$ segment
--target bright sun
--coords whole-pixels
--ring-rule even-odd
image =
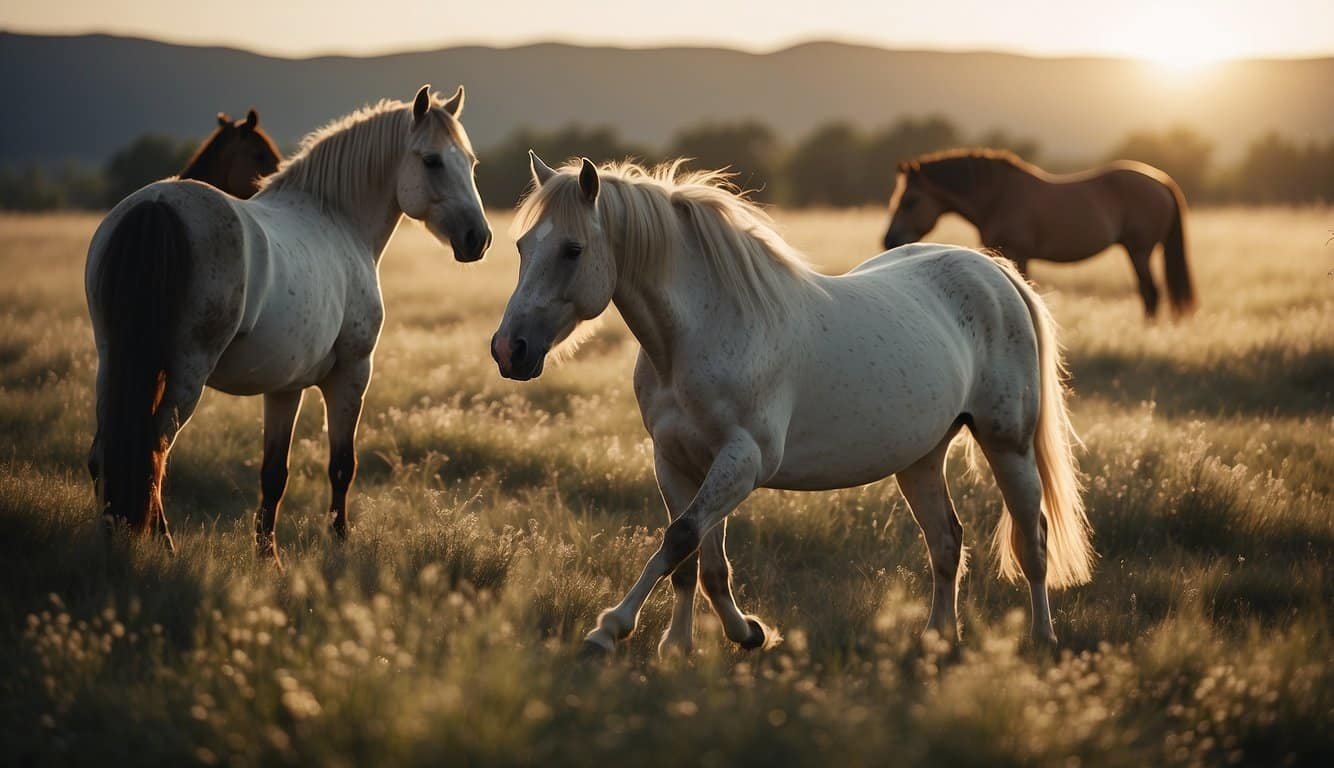
[[[1222,30],[1213,26],[1207,15],[1196,13],[1189,8],[1165,4],[1137,17],[1134,30],[1125,47],[1128,54],[1153,64],[1166,73],[1178,76],[1195,75],[1228,58],[1233,52]]]

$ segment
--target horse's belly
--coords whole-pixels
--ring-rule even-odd
[[[248,395],[302,388],[316,384],[327,375],[335,360],[334,343],[336,336],[328,338],[316,328],[297,328],[284,335],[257,333],[245,334],[234,339],[223,354],[207,382],[213,388],[235,395]]]
[[[782,462],[778,471],[766,484],[770,487],[793,490],[825,490],[857,486],[877,481],[903,470],[933,450],[949,432],[959,415],[956,407],[923,405],[913,409],[863,408],[823,414],[811,419],[795,419],[785,444]]]

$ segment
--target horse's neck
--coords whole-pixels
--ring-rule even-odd
[[[628,276],[619,280],[613,296],[613,302],[659,375],[665,377],[669,375],[672,368],[677,340],[688,318],[678,275],[671,275],[662,280],[638,279]]]
[[[682,246],[683,252],[672,254],[673,264],[667,265],[661,275],[622,277],[618,282],[613,301],[660,377],[669,377],[683,347],[702,337],[716,338],[720,334],[739,329],[751,332],[764,324],[760,318],[747,318],[737,299],[723,291],[690,237],[685,237]],[[626,271],[618,265],[619,274],[626,275]]]
[[[373,215],[375,211],[367,210],[363,215],[349,218],[348,223],[358,235],[359,239],[366,244],[374,263],[378,263],[403,218],[403,214],[398,206],[395,192],[392,188],[382,202],[378,216]]]
[[[970,184],[967,191],[961,192],[944,187],[936,187],[945,198],[951,212],[958,214],[980,229],[985,229],[990,220],[1001,187],[1008,181],[1005,169],[988,168],[986,172],[991,176],[983,185]]]
[[[357,234],[358,240],[366,245],[373,262],[378,262],[401,221],[403,215],[398,206],[394,181],[390,178],[381,194],[367,197],[371,204],[361,209],[352,211],[340,210],[335,214],[343,218],[350,229]]]
[[[211,146],[207,146],[198,153],[177,176],[181,179],[193,179],[213,183],[217,178],[216,165],[216,153]]]
[[[306,201],[336,220],[365,246],[374,261],[378,261],[402,218],[397,199],[397,171],[403,148],[399,131],[384,131],[380,121],[402,121],[403,116],[391,110],[349,127],[348,132],[369,132],[371,137],[362,140],[380,140],[370,153],[343,151],[332,145],[316,148],[293,163],[316,165],[317,169],[285,169],[283,177],[276,177],[264,190],[268,195]],[[334,135],[324,142],[353,142],[359,137]]]
[[[305,191],[293,189],[269,190],[261,197],[252,198],[250,203],[283,206],[300,211],[312,212],[320,221],[320,226],[336,228],[361,246],[360,255],[349,252],[359,258],[368,258],[377,265],[401,221],[402,217],[392,185],[383,195],[366,195],[364,207],[353,209],[343,206],[321,205],[321,201]]]

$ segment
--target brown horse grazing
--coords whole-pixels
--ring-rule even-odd
[[[942,213],[958,213],[978,228],[982,243],[1011,259],[1026,274],[1029,260],[1071,262],[1086,259],[1115,244],[1127,250],[1137,277],[1146,315],[1155,316],[1159,297],[1148,262],[1157,243],[1163,244],[1167,290],[1175,314],[1187,314],[1195,307],[1195,295],[1186,259],[1184,231],[1185,198],[1179,187],[1165,172],[1141,163],[1120,161],[1089,171],[1068,175],[1052,175],[1004,150],[950,150],[901,163],[889,207],[892,217],[883,243],[888,250],[920,239],[931,230]]]
[[[251,108],[244,120],[233,121],[224,113],[217,114],[218,128],[201,145],[178,176],[181,179],[195,179],[209,184],[237,198],[248,199],[258,191],[261,179],[275,172],[283,158],[272,140],[258,125],[259,119],[257,112]]]

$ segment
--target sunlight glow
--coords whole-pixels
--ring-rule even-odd
[[[1155,65],[1162,73],[1179,78],[1193,77],[1238,53],[1232,40],[1207,17],[1194,12],[1188,7],[1165,5],[1148,10],[1135,20],[1134,39],[1125,49],[1127,54]]]

